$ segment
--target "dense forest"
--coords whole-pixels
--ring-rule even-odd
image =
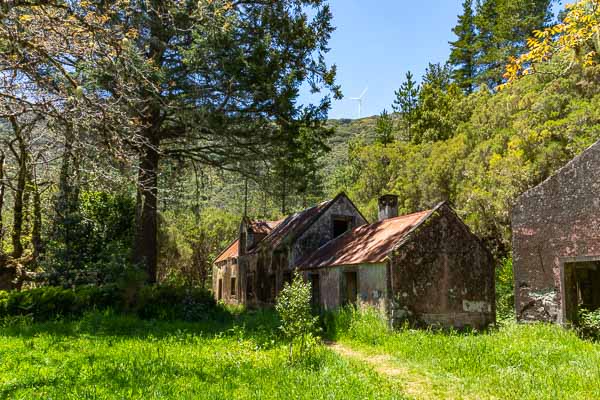
[[[325,0],[247,1],[150,2],[58,1],[50,2],[18,1],[0,6],[0,223],[2,269],[13,285],[47,283],[67,285],[108,282],[144,273],[147,281],[207,285],[213,258],[235,235],[243,213],[255,218],[278,218],[345,191],[371,221],[376,217],[376,198],[383,193],[398,193],[403,214],[428,208],[441,201],[449,201],[477,235],[487,243],[502,266],[510,259],[510,210],[518,194],[539,183],[600,137],[600,40],[597,27],[600,16],[597,0],[580,1],[553,17],[551,0],[465,0],[455,29],[448,63],[430,65],[419,83],[411,73],[398,77],[395,102],[378,116],[356,120],[326,120],[331,99],[343,95],[335,80],[336,67],[325,64],[326,45],[334,29]],[[324,97],[318,105],[297,105],[300,87],[306,82]]]

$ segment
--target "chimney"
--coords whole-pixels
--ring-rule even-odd
[[[386,219],[393,218],[398,216],[398,195],[387,194],[380,197],[378,202],[379,208],[379,222]]]

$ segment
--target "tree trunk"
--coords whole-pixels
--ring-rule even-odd
[[[64,257],[66,262],[70,262],[72,257],[72,243],[80,238],[74,237],[71,227],[74,214],[78,210],[79,192],[77,178],[79,165],[73,149],[74,136],[70,126],[65,126],[65,141],[62,162],[59,176],[58,191],[55,204],[55,215],[53,223],[53,239],[63,242],[65,247],[64,252]]]
[[[4,152],[0,150],[0,254],[3,254],[4,250],[3,244],[4,234],[3,213],[4,197],[5,193],[4,170],[4,166],[5,156]]]
[[[17,183],[15,190],[13,209],[13,220],[12,239],[13,251],[12,255],[14,258],[18,258],[22,256],[24,251],[21,238],[23,227],[24,194],[26,189],[27,177],[27,151],[25,143],[21,134],[20,128],[13,124],[14,132],[17,140],[18,148],[14,152],[18,162]]]
[[[159,153],[159,140],[155,138],[150,140],[150,143],[142,149],[139,160],[138,183],[138,193],[136,202],[137,216],[136,233],[135,238],[133,260],[140,265],[146,270],[148,283],[155,283],[157,279],[157,269],[158,247],[157,235],[158,231],[157,220],[157,209]]]
[[[33,261],[35,262],[42,251],[41,226],[42,222],[41,203],[41,198],[38,184],[37,183],[37,178],[34,173],[32,184],[33,194],[33,221],[32,228],[31,241],[33,248]]]

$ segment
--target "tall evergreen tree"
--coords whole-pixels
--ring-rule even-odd
[[[407,138],[405,139],[411,140],[412,136],[412,128],[418,117],[418,111],[417,110],[418,106],[419,86],[414,80],[413,75],[409,70],[406,75],[406,81],[402,83],[399,89],[395,92],[396,98],[393,103],[392,108],[394,111],[399,113],[402,118],[402,122],[406,125]]]
[[[543,28],[549,21],[551,17],[551,6],[554,0],[478,0],[474,21],[477,33],[477,39],[475,43],[476,57],[476,84],[486,84],[491,87],[495,87],[503,81],[504,68],[510,57],[515,57],[525,51],[527,38],[531,36],[534,30]]]
[[[472,93],[475,74],[475,47],[476,35],[472,0],[465,0],[463,3],[463,12],[458,18],[458,23],[451,31],[457,36],[457,40],[450,42],[451,48],[451,53],[449,58],[449,62],[453,69],[452,77],[459,87],[460,87],[467,93]]]

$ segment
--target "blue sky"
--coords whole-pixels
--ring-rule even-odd
[[[386,107],[389,111],[394,98],[394,91],[401,85],[407,71],[411,71],[419,81],[429,62],[446,62],[450,50],[448,42],[455,39],[451,29],[455,26],[458,14],[462,12],[462,0],[330,0],[333,16],[333,24],[337,27],[330,42],[331,51],[327,55],[328,64],[337,64],[338,70],[337,82],[342,86],[344,97],[341,101],[334,101],[329,114],[329,118],[357,118],[357,102],[348,98],[358,96],[368,85],[368,89],[363,102],[362,117],[378,114]],[[303,103],[316,102],[315,98],[304,92],[299,100]]]

